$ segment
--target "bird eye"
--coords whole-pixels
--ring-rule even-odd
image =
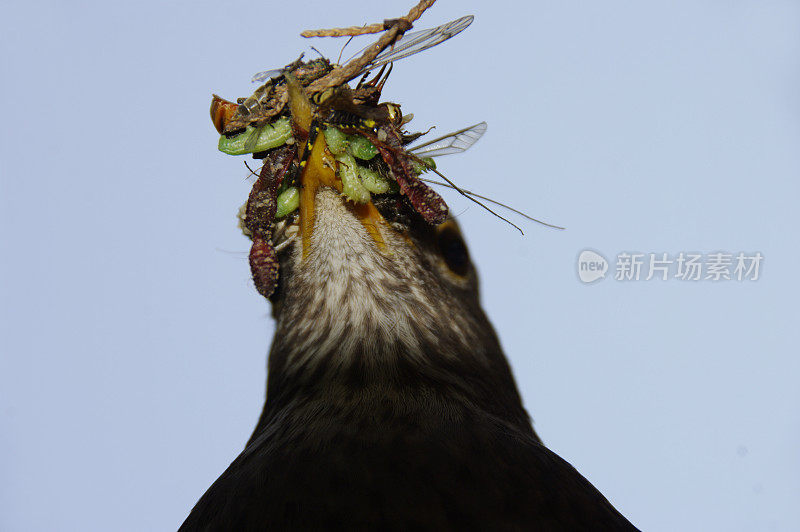
[[[470,266],[470,261],[468,252],[466,246],[457,229],[447,222],[439,229],[438,236],[438,245],[443,258],[449,269],[454,273],[460,276],[464,276],[468,273]]]

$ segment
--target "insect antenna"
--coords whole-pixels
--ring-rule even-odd
[[[247,161],[243,161],[249,172],[249,174],[251,174],[257,178],[260,177],[256,172],[252,170],[252,168],[248,165]],[[252,177],[249,175],[247,175],[246,179]]]
[[[351,35],[345,43],[341,49],[339,54],[337,58],[336,64],[340,64],[341,59],[343,52],[348,44],[354,39],[355,35]]]
[[[506,218],[496,212],[471,195],[464,191],[448,178],[437,170],[420,159],[412,156],[415,160],[444,179],[450,187],[466,198],[482,207],[484,209],[496,217],[504,221],[519,231],[523,235],[525,234],[521,228]]]
[[[466,194],[483,200],[502,207],[529,220],[554,229],[563,230],[566,228],[560,226],[554,225],[532,217],[527,214],[508,205],[490,198],[465,189],[458,190],[463,194]],[[428,183],[446,187],[449,188],[456,188],[449,184],[434,180],[425,178],[420,178],[420,180]]]

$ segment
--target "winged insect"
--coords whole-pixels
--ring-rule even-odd
[[[294,222],[297,211],[303,235],[313,215],[313,194],[318,182],[309,182],[307,173],[312,166],[317,174],[326,166],[331,177],[323,183],[335,188],[355,204],[370,207],[372,194],[405,196],[412,207],[428,223],[436,225],[446,221],[448,209],[443,199],[420,178],[420,174],[429,170],[436,171],[432,157],[467,150],[486,130],[485,121],[408,149],[423,133],[409,133],[404,130],[412,115],[403,116],[399,104],[379,101],[394,62],[434,47],[463,31],[473,20],[472,16],[463,17],[431,29],[406,33],[421,11],[413,17],[385,21],[383,35],[344,65],[336,65],[323,58],[306,61],[301,57],[283,68],[258,72],[252,81],[260,84],[250,96],[233,103],[214,95],[211,108],[212,121],[220,133],[219,150],[232,155],[252,154],[264,161],[241,216],[241,226],[253,242],[250,257],[251,270],[258,291],[267,298],[274,290],[279,276],[273,231],[277,220],[281,219],[281,229]],[[347,83],[360,76],[356,86],[352,89]]]

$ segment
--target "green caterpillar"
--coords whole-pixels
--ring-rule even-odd
[[[370,193],[382,194],[388,192],[392,189],[392,182],[376,171],[362,166],[358,166],[357,171],[363,185]]]
[[[275,217],[277,219],[281,218],[295,211],[299,207],[300,199],[299,189],[296,187],[288,187],[278,195],[276,201],[277,205]]]
[[[342,192],[347,198],[357,203],[365,203],[369,202],[371,197],[368,189],[364,186],[359,178],[359,170],[354,157],[348,153],[336,156],[338,164],[339,175],[342,182],[343,188]]]
[[[248,126],[244,132],[231,138],[222,135],[219,140],[218,149],[224,153],[231,155],[241,155],[263,151],[278,147],[284,144],[292,137],[292,133],[290,121],[288,117],[283,117],[269,124],[267,124],[259,128]]]
[[[325,139],[329,150],[335,155],[342,155],[347,148],[348,142],[348,136],[335,127],[326,127],[324,130]]]
[[[378,154],[377,148],[367,139],[358,135],[348,136],[349,148],[349,152],[355,157],[359,159],[368,161]]]

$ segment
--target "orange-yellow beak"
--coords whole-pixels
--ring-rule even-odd
[[[321,186],[328,186],[342,193],[343,185],[336,173],[337,162],[327,148],[324,134],[319,130],[310,152],[307,158],[300,177],[301,190],[299,211],[300,219],[301,240],[303,248],[303,257],[308,256],[314,225],[315,200],[317,191]],[[307,139],[312,127],[318,127],[313,120],[315,108],[306,95],[301,85],[291,76],[286,76],[289,98],[289,106],[296,135]],[[387,248],[379,229],[380,224],[386,223],[372,202],[362,204],[351,203],[351,211],[359,219],[381,251]],[[307,147],[304,143],[298,146],[298,156],[302,158]]]

